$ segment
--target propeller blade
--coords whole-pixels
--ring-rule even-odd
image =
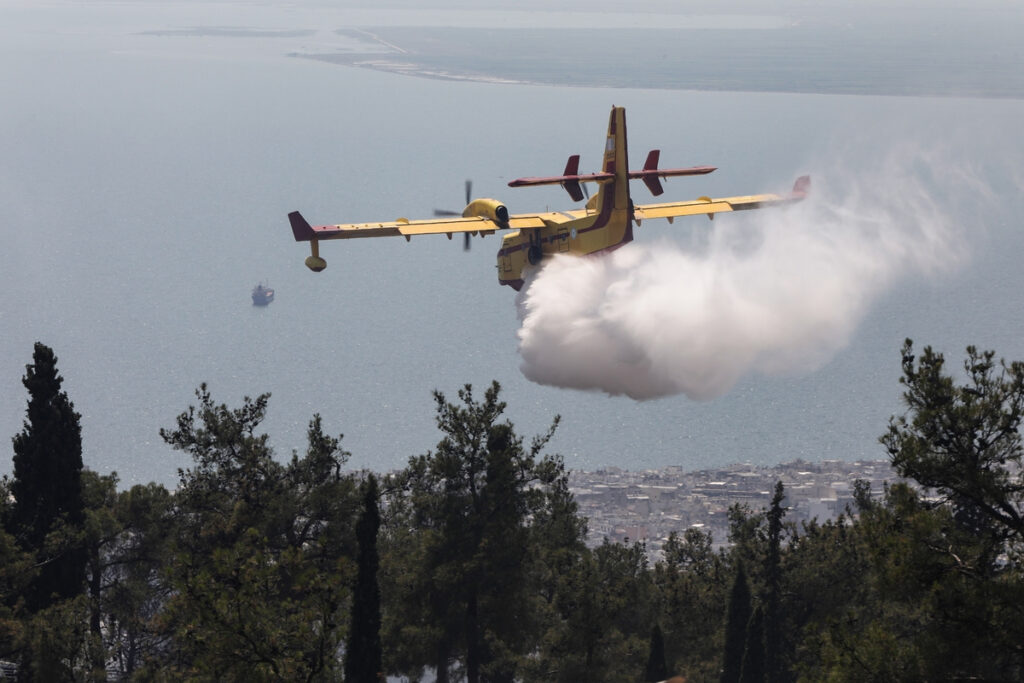
[[[465,196],[467,207],[471,201],[472,189],[472,180],[468,178],[465,182]],[[471,247],[471,235],[467,231],[464,235],[464,246],[463,244],[464,251],[469,251]]]
[[[455,217],[465,215],[460,211],[453,211],[441,209],[435,209],[433,214],[437,217]],[[471,202],[472,181],[468,179],[465,182],[466,206]],[[464,233],[464,251],[470,251],[470,233]]]

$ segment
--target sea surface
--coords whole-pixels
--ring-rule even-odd
[[[342,434],[354,468],[393,469],[438,443],[432,390],[452,397],[467,382],[480,394],[492,379],[501,382],[510,418],[525,437],[545,431],[556,413],[563,421],[550,445],[573,469],[683,467],[697,470],[731,463],[883,457],[877,438],[900,407],[899,350],[905,336],[945,351],[955,368],[967,343],[993,349],[1009,359],[1024,359],[1021,256],[1024,245],[1024,101],[1017,99],[773,93],[586,87],[427,79],[293,57],[327,45],[341,50],[346,37],[334,30],[396,23],[394,12],[238,3],[5,3],[0,12],[0,444],[21,429],[27,397],[20,381],[37,339],[54,348],[69,396],[81,414],[85,465],[101,473],[118,471],[123,485],[156,481],[173,486],[189,458],[163,444],[158,430],[171,427],[204,381],[217,401],[237,407],[244,396],[272,393],[265,427],[280,458],[303,448],[309,419],[319,412],[329,433]],[[513,212],[568,207],[560,188],[510,190],[505,184],[516,176],[558,174],[571,153],[596,166],[611,105],[627,107],[634,165],[648,148],[660,148],[665,166],[717,165],[712,176],[670,182],[667,197],[786,191],[795,177],[809,172],[829,196],[839,196],[852,177],[860,193],[881,161],[899,151],[911,173],[925,156],[963,174],[963,184],[933,186],[932,207],[960,227],[964,240],[953,266],[898,277],[876,297],[844,346],[822,367],[780,375],[749,375],[723,397],[701,403],[682,396],[645,402],[537,385],[520,374],[515,293],[495,282],[496,237],[476,240],[471,253],[442,237],[324,243],[327,271],[314,275],[303,266],[307,248],[294,242],[285,216],[297,208],[313,223],[425,217],[435,208],[460,208],[465,178],[474,179],[474,194],[503,198]],[[653,221],[637,229],[637,240],[685,242],[715,222]],[[275,288],[276,300],[266,308],[251,306],[249,291],[260,280]],[[0,447],[0,473],[10,473],[10,458]],[[870,192],[854,205],[871,211]],[[743,17],[738,25],[773,26]]]

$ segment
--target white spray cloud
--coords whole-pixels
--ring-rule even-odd
[[[875,167],[849,173],[835,164],[818,172],[810,199],[794,207],[718,217],[701,248],[684,248],[675,242],[643,242],[643,228],[638,229],[638,241],[605,255],[586,257],[557,256],[531,277],[518,298],[521,369],[526,377],[541,384],[604,392],[644,400],[682,393],[701,401],[725,394],[743,375],[806,373],[821,367],[845,346],[877,296],[901,278],[942,273],[961,264],[966,252],[963,226],[954,218],[956,198],[985,191],[969,168],[940,159],[939,153],[902,150],[893,151]]]

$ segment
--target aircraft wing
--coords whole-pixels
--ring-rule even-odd
[[[766,194],[719,198],[702,197],[694,200],[634,206],[634,217],[638,223],[644,219],[665,218],[671,219],[675,217],[705,214],[712,218],[714,213],[755,209],[769,206],[786,204],[800,201],[806,197],[810,189],[810,176],[801,176],[795,183],[792,191],[788,195]]]
[[[492,234],[497,230],[539,228],[546,225],[537,214],[529,214],[509,216],[507,221],[500,221],[485,217],[458,217],[423,220],[409,220],[402,218],[389,222],[380,222],[311,226],[297,210],[288,215],[296,242],[303,241],[392,236],[403,236],[408,239],[415,235],[445,234],[450,238],[455,233]]]

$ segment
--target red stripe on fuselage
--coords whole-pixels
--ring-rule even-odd
[[[577,229],[577,234],[605,228],[608,224],[614,207],[614,182],[603,188],[601,211],[590,226]],[[616,247],[633,240],[632,226],[632,217],[631,213],[627,217],[627,224],[624,238],[618,243],[590,253],[599,253]],[[529,243],[525,242],[511,247],[499,249],[498,256],[504,256],[529,248]],[[549,243],[554,241],[550,236],[541,239],[541,243]]]

